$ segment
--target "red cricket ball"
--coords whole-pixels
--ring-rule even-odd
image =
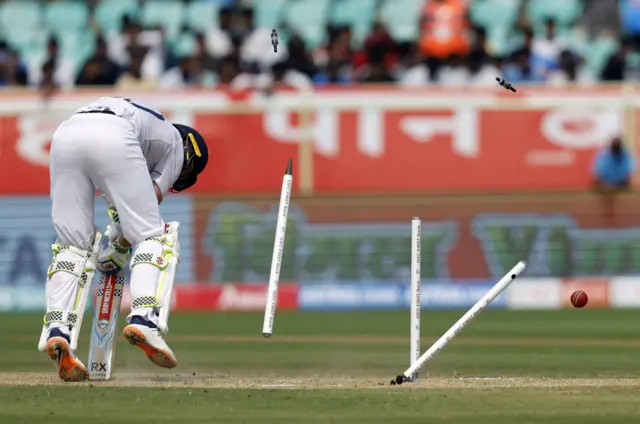
[[[588,297],[586,293],[583,291],[580,290],[573,292],[571,296],[571,302],[573,306],[577,308],[581,308],[585,306],[588,302]]]

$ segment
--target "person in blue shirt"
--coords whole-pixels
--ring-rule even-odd
[[[544,78],[540,71],[539,61],[531,52],[528,48],[521,48],[511,54],[510,60],[507,61],[503,68],[503,75],[504,79],[514,83],[534,83],[543,82]]]
[[[351,76],[348,71],[342,68],[339,62],[332,60],[330,60],[325,69],[320,71],[313,76],[313,81],[316,86],[323,86],[332,84],[339,85],[349,85],[353,83]]]
[[[0,40],[0,87],[9,86],[27,86],[27,68],[16,51],[10,49],[5,43]]]
[[[634,169],[634,161],[631,153],[627,150],[619,137],[615,137],[609,145],[599,150],[595,158],[592,171],[595,179],[595,185],[597,189],[611,191],[615,191],[629,188]]]

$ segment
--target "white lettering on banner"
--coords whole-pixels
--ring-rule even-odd
[[[293,127],[290,123],[291,110],[284,109],[274,110],[267,110],[263,115],[263,123],[266,134],[270,137],[276,140],[289,143],[299,143],[303,137],[311,135],[316,152],[328,157],[334,157],[338,155],[339,151],[339,132],[338,113],[335,109],[323,108],[315,112],[315,119],[308,129]],[[310,134],[304,132],[309,130]]]
[[[362,295],[364,303],[376,305],[386,305],[386,304],[394,306],[401,303],[404,292],[402,292],[395,286],[386,287],[386,286],[376,287],[362,287]]]
[[[360,294],[357,288],[352,286],[347,287],[333,286],[328,290],[324,292],[324,302],[332,304],[358,304],[361,298]]]
[[[640,307],[640,286],[638,277],[632,276],[627,277],[618,277],[614,278],[609,281],[609,304],[614,308],[636,308]]]
[[[561,293],[562,280],[545,278],[527,279],[525,278],[510,286],[506,290],[506,298],[507,304],[510,309],[560,309],[562,304]]]
[[[263,309],[266,302],[266,290],[245,289],[245,290],[240,289],[231,284],[222,285],[222,291],[218,301],[218,308],[221,310],[259,310]]]
[[[445,286],[427,286],[421,295],[421,305],[438,304],[444,305],[455,304],[471,304],[475,301],[470,299],[472,297],[464,289],[453,286],[449,287]],[[476,298],[478,299],[483,295],[481,294]]]
[[[359,151],[370,157],[378,158],[383,156],[385,147],[384,140],[385,129],[384,122],[384,117],[380,108],[366,107],[361,110],[358,116],[358,133],[357,138]]]
[[[463,108],[454,111],[453,116],[445,117],[432,117],[424,116],[402,118],[400,125],[403,132],[421,143],[428,142],[433,137],[440,134],[452,134],[452,150],[458,155],[468,158],[476,158],[480,152],[479,140],[477,134],[479,130],[479,124],[476,110],[472,108]],[[357,114],[357,145],[360,152],[364,155],[375,158],[382,157],[385,151],[385,121],[383,111],[376,107],[362,107]],[[327,157],[334,157],[338,155],[340,150],[340,137],[339,112],[332,108],[321,108],[315,115],[315,119],[308,130],[313,139],[315,151]],[[290,122],[291,110],[280,109],[266,111],[263,116],[263,123],[266,134],[276,140],[289,143],[298,143],[305,136],[304,129],[292,126]]]
[[[591,108],[575,109],[561,108],[552,110],[545,114],[541,123],[541,132],[548,141],[559,147],[574,149],[587,149],[599,147],[605,144],[621,132],[621,117],[618,111],[611,109],[599,109]]]
[[[24,115],[18,117],[19,134],[20,134],[17,146],[17,152],[21,158],[32,164],[44,166],[48,166],[49,162],[49,152],[47,148],[50,143],[51,137],[56,128],[64,119],[63,117],[39,115]]]
[[[534,167],[551,166],[556,166],[560,167],[565,166],[571,166],[575,161],[575,153],[571,151],[554,149],[553,150],[543,151],[533,151],[527,152],[525,157],[527,165]]]
[[[479,156],[480,152],[480,143],[477,135],[480,129],[476,110],[469,108],[462,108],[454,111],[452,116],[433,117],[431,116],[409,116],[401,120],[400,127],[403,132],[420,143],[424,143],[428,142],[437,135],[444,134],[452,135],[452,149],[454,153],[466,158],[474,158]]]

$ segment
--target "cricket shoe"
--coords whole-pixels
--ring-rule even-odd
[[[88,379],[89,373],[85,365],[75,356],[70,347],[70,338],[58,328],[54,328],[50,331],[46,346],[46,352],[52,360],[58,372],[59,377],[65,381],[83,381]]]
[[[130,321],[129,325],[124,328],[123,335],[132,345],[135,345],[144,351],[147,357],[155,364],[164,368],[174,368],[177,364],[177,360],[174,354],[163,338],[160,332],[154,324],[138,316],[133,316]]]

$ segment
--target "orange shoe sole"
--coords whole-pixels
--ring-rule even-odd
[[[78,361],[70,351],[70,347],[66,339],[59,337],[53,337],[47,341],[46,351],[50,358],[57,363],[58,373],[59,377],[65,381],[84,381],[88,379],[89,375],[88,369],[80,362]]]
[[[163,368],[173,368],[177,365],[177,361],[174,356],[163,350],[155,348],[149,344],[145,336],[138,328],[131,326],[126,326],[123,332],[124,337],[128,340],[130,344],[134,345],[142,349],[151,362]]]

